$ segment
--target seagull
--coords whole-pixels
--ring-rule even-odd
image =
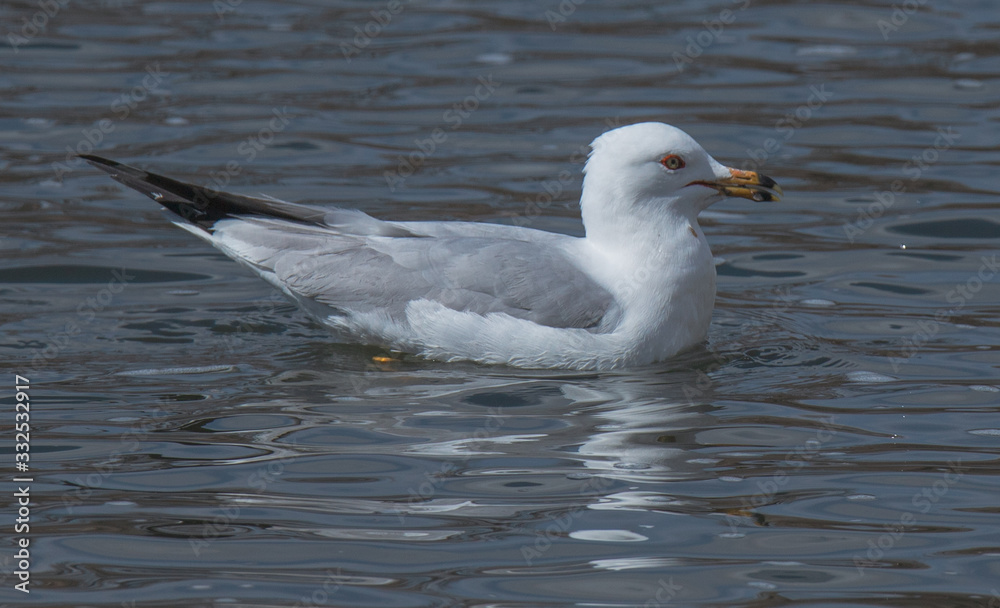
[[[210,243],[285,293],[341,341],[375,345],[440,361],[468,361],[528,368],[604,370],[647,365],[669,359],[705,340],[717,291],[713,255],[697,217],[701,211],[728,196],[761,202],[780,200],[781,190],[774,180],[756,172],[729,168],[716,161],[687,133],[669,124],[646,122],[616,128],[594,139],[585,167],[580,207],[586,236],[576,237],[519,226],[484,222],[380,220],[358,210],[308,205],[222,192],[176,180],[91,154],[81,156],[117,181],[144,194],[166,208],[173,223]]]

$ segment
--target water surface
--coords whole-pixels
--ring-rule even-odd
[[[0,7],[9,35],[0,51],[0,166],[4,187],[0,299],[5,369],[31,379],[31,595],[18,593],[10,543],[2,557],[0,602],[54,606],[967,606],[1000,607],[1000,544],[996,532],[1000,425],[997,146],[1000,20],[991,1],[911,3],[769,1],[671,2],[222,2],[64,3],[50,16],[36,3]],[[709,340],[693,354],[664,364],[624,372],[579,374],[421,361],[375,362],[379,349],[332,344],[326,331],[223,255],[167,223],[154,206],[73,157],[91,151],[203,184],[306,202],[358,207],[379,217],[513,222],[576,235],[583,146],[611,126],[656,119],[683,127],[721,161],[772,174],[788,194],[778,205],[726,200],[702,215],[719,266],[719,294]],[[3,526],[13,526],[15,500],[9,497]]]

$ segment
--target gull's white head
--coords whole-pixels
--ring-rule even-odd
[[[757,201],[778,200],[781,190],[773,180],[757,173],[729,168],[713,159],[697,142],[682,130],[667,124],[647,122],[617,128],[596,138],[591,145],[592,150],[585,168],[584,190],[581,204],[584,222],[591,228],[620,222],[645,224],[660,217],[675,216],[694,221],[699,212],[725,196],[741,197]]]

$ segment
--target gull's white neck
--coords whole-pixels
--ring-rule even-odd
[[[715,297],[716,275],[711,251],[696,218],[701,207],[679,199],[650,197],[644,200],[612,181],[601,181],[599,187],[593,187],[596,180],[585,180],[581,209],[586,232],[585,245],[595,276],[616,298],[624,312],[619,330],[635,336],[635,357],[658,359],[694,345],[703,339],[709,325]]]

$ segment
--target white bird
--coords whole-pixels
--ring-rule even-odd
[[[706,337],[715,297],[716,272],[710,248],[696,216],[726,195],[761,201],[777,200],[782,191],[772,179],[754,172],[731,169],[711,158],[695,140],[676,127],[660,123],[639,123],[615,129],[595,138],[584,172],[581,207],[585,236],[580,238],[518,226],[470,222],[379,220],[357,210],[311,206],[219,192],[164,177],[93,155],[82,156],[120,182],[143,193],[173,212],[172,222],[207,241],[284,292],[342,340],[377,345],[438,360],[464,360],[531,368],[608,369],[659,362],[699,343]]]

